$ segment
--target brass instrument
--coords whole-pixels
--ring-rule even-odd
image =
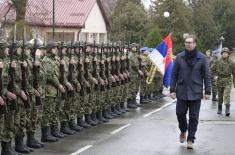
[[[148,84],[151,84],[155,74],[157,70],[157,66],[155,65],[153,64],[155,63],[152,63],[148,76],[146,80],[147,85]]]

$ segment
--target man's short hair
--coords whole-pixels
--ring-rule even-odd
[[[191,38],[192,38],[194,42],[196,42],[196,38],[197,40],[196,35],[192,34],[189,34],[185,37],[185,42],[186,40],[186,39]]]

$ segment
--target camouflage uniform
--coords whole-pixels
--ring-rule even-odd
[[[10,124],[13,124],[13,122],[12,118],[15,118],[12,116],[13,112],[11,111],[10,110],[10,105],[6,103],[7,93],[8,78],[8,74],[9,60],[4,53],[5,49],[8,49],[8,45],[7,43],[3,41],[4,42],[0,42],[0,62],[3,64],[3,68],[1,68],[1,85],[2,83],[1,97],[5,97],[5,101],[4,99],[6,105],[5,105],[8,111],[2,111],[4,107],[5,106],[1,106],[0,123],[0,139],[2,146],[2,153],[9,151],[8,143],[10,142],[13,137],[12,135],[11,137],[13,126]],[[6,121],[7,123],[4,122]]]
[[[85,119],[86,123],[94,126],[97,125],[98,122],[95,120],[94,121],[95,113],[97,108],[96,97],[95,87],[94,78],[92,75],[92,63],[91,65],[92,56],[90,55],[92,51],[92,45],[88,45],[90,46],[85,46],[84,51],[82,52],[86,52],[84,54],[84,60],[85,58],[84,65],[84,76],[86,80],[89,84],[89,87],[87,87],[88,99],[85,106]]]
[[[106,56],[105,63],[105,75],[108,83],[107,83],[105,95],[106,96],[105,99],[106,104],[105,109],[103,112],[104,116],[106,119],[110,119],[114,117],[110,115],[111,110],[112,96],[112,91],[113,87],[112,86],[113,82],[114,82],[112,77],[113,77],[111,73],[112,68],[111,63],[111,48],[108,44],[105,48],[105,58]]]
[[[48,43],[47,46],[48,51],[47,56],[44,61],[45,69],[46,71],[45,76],[46,74],[45,94],[45,98],[43,101],[44,105],[43,106],[43,111],[41,123],[42,129],[42,139],[41,137],[42,142],[54,142],[59,140],[51,135],[50,126],[53,125],[57,125],[53,123],[58,122],[55,109],[56,109],[56,105],[58,104],[58,87],[61,85],[59,79],[59,66],[58,61],[55,54],[52,53],[52,50],[57,50],[57,44],[53,42],[52,43]]]
[[[59,51],[58,55],[55,56],[57,64],[59,67],[58,71],[59,73],[59,82],[63,85],[67,92],[63,93],[58,92],[58,96],[60,96],[56,98],[55,114],[54,112],[53,119],[54,121],[52,125],[52,135],[59,138],[63,138],[65,137],[64,133],[65,134],[71,135],[75,133],[69,126],[69,121],[71,117],[70,112],[70,108],[73,101],[74,95],[74,87],[73,90],[69,90],[68,85],[68,84],[72,86],[73,88],[73,85],[68,81],[69,67],[69,59],[67,53],[67,49],[68,51],[67,45],[62,42],[63,43],[60,43]],[[57,128],[60,121],[61,127],[61,133]],[[61,63],[61,61],[64,61],[64,64]]]
[[[78,80],[81,86],[81,90],[79,96],[80,100],[78,101],[80,104],[80,105],[78,103],[77,112],[77,121],[78,125],[84,127],[84,128],[88,128],[90,125],[85,122],[87,121],[84,121],[83,116],[86,115],[88,119],[89,116],[88,116],[91,111],[89,111],[88,100],[89,102],[89,95],[90,85],[88,81],[86,80],[85,75],[85,70],[84,65],[85,61],[85,57],[83,52],[85,51],[85,46],[78,43],[74,44],[76,45],[77,63],[78,76]],[[81,104],[81,107],[80,106]]]
[[[130,82],[131,80],[130,85],[130,91],[129,91],[131,95],[131,96],[128,100],[128,107],[131,108],[137,108],[136,103],[136,96],[139,90],[140,75],[139,74],[139,65],[138,58],[137,49],[134,49],[130,52],[129,56],[130,54]],[[134,47],[136,48],[136,46]]]
[[[70,82],[71,83],[74,89],[74,91],[72,92],[68,92],[68,102],[66,105],[64,111],[65,109],[66,116],[69,121],[69,125],[71,129],[80,132],[82,129],[82,127],[78,126],[76,122],[75,124],[75,120],[77,116],[78,110],[79,108],[81,111],[80,94],[81,86],[78,80],[78,71],[76,68],[77,60],[77,58],[75,63],[75,56],[74,49],[75,49],[74,45],[69,45],[68,53],[66,59],[67,57],[68,69],[68,73],[67,78],[69,83]]]
[[[225,112],[228,117],[230,114],[229,107],[230,109],[230,95],[231,91],[232,83],[235,84],[235,64],[228,59],[230,58],[221,58],[218,62],[213,65],[212,68],[215,68],[215,74],[218,78],[217,79],[218,100],[218,114],[221,114],[222,108],[222,104],[223,102],[226,106],[226,110]],[[229,54],[230,54],[230,52],[228,48],[224,47],[221,52],[222,55],[225,51],[226,52]],[[232,80],[232,76],[233,76],[233,80]]]
[[[215,64],[213,63],[217,63],[218,59],[217,61],[217,57],[215,54],[212,58],[212,54],[211,50],[207,50],[206,53],[207,58],[209,63],[209,66],[211,74],[212,90],[212,94],[213,98],[212,96],[212,101],[217,101],[216,97],[217,95],[216,81],[215,74],[216,71],[214,67],[213,69],[212,66]]]
[[[43,102],[45,98],[45,93],[46,77],[46,73],[45,64],[44,62],[46,58],[45,55],[45,46],[43,45],[34,45],[32,46],[37,46],[37,48],[41,48],[34,51],[30,51],[35,53],[31,55],[35,55],[35,60],[32,59],[30,60],[32,65],[30,66],[32,72],[35,72],[32,74],[37,74],[38,77],[33,77],[38,79],[31,79],[31,85],[34,85],[34,80],[37,80],[38,82],[38,86],[37,91],[39,92],[41,101],[42,102],[38,103],[36,101],[36,96],[35,94],[31,94],[32,111],[27,111],[28,120],[27,127],[27,146],[33,148],[39,148],[44,147],[44,144],[37,140],[36,141],[35,134],[36,130],[38,129],[38,125],[41,124],[42,117],[43,111]],[[32,66],[34,64],[32,63],[39,63],[39,67],[35,64],[34,65],[36,66]],[[30,44],[29,47],[27,48],[30,48]],[[33,69],[31,68],[36,67]],[[35,69],[38,68],[38,70]]]
[[[29,153],[30,151],[30,149],[25,146],[23,140],[23,139],[25,135],[27,124],[29,117],[27,117],[26,112],[27,111],[31,112],[31,105],[27,104],[18,94],[17,103],[18,105],[16,110],[15,117],[15,149],[17,152],[24,153]],[[29,56],[30,53],[26,54],[25,55],[25,51],[21,51],[22,54],[20,55],[16,54],[19,52],[16,52],[14,60],[17,62],[17,66],[15,70],[15,81],[18,88],[19,86],[20,91],[24,91],[27,96],[27,100],[29,100],[30,95],[28,95],[26,93],[32,94],[33,93],[33,89],[31,84],[28,82],[32,79],[32,75],[30,71],[29,65],[31,65],[29,61],[27,60]],[[22,50],[22,45],[21,43],[17,43],[17,50]],[[26,63],[27,66],[24,67],[25,72],[23,74],[23,63]],[[23,88],[23,78],[25,81],[25,88]],[[19,59],[23,56],[21,55],[24,55],[24,61],[23,59]]]

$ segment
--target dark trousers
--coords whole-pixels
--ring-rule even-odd
[[[188,134],[187,141],[191,141],[194,142],[195,136],[195,134],[197,130],[199,115],[200,108],[201,104],[201,100],[182,100],[178,99],[177,102],[176,106],[176,110],[177,118],[179,123],[179,127],[182,133],[187,131],[188,129]],[[187,122],[187,118],[186,116],[188,109],[189,111],[189,123]]]

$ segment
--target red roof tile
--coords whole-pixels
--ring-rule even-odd
[[[58,27],[78,27],[80,28],[85,26],[85,22],[88,16],[96,2],[97,1],[98,1],[98,4],[101,8],[102,13],[105,19],[106,23],[109,27],[109,23],[107,17],[104,13],[103,8],[99,0],[60,0],[55,0],[55,25]],[[52,10],[53,6],[52,0],[28,0],[28,3],[26,13],[26,18],[25,16],[26,21],[29,25],[46,26],[52,26],[53,20],[52,21],[53,13],[52,15],[53,9]],[[8,21],[14,21],[15,19],[15,14],[14,10],[11,10],[7,15]],[[3,8],[1,9],[7,10],[7,9],[6,5],[2,6],[6,3],[4,3],[0,4],[0,9]],[[3,16],[4,12],[0,11],[3,13],[0,13],[0,17]],[[9,1],[5,0],[5,2]]]
[[[97,0],[55,0],[55,25],[59,27],[84,27],[85,21],[94,5],[96,1]],[[53,15],[52,14],[53,10],[52,9],[53,7],[52,0],[29,0],[26,15],[26,21],[33,25],[50,26],[51,26],[53,21],[52,20]]]

